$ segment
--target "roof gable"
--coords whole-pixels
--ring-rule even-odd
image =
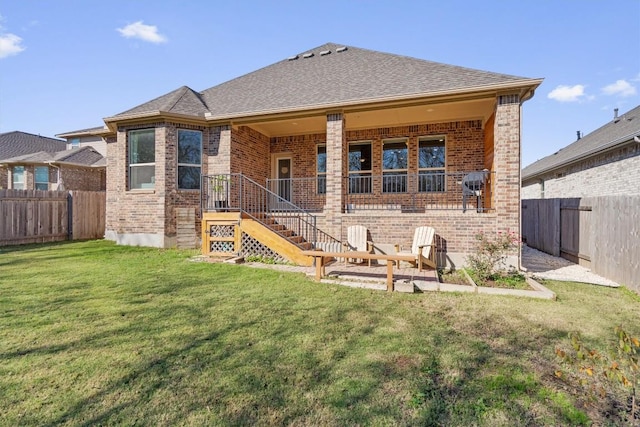
[[[182,114],[205,117],[204,116],[208,109],[201,98],[201,95],[190,88],[186,86],[182,87],[131,109],[117,115],[124,116],[148,113],[151,112],[160,112]]]
[[[617,120],[612,120],[604,125],[551,155],[545,157],[533,163],[522,170],[522,179],[524,180],[545,172],[562,167],[577,160],[596,154],[608,148],[633,140],[634,136],[640,135],[640,105],[619,116]]]

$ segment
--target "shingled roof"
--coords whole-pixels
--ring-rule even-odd
[[[606,124],[555,153],[539,160],[526,167],[522,171],[522,181],[564,166],[633,140],[634,136],[640,136],[640,105],[621,115]]]
[[[42,151],[56,152],[66,149],[66,142],[61,140],[18,131],[14,131],[0,134],[0,160]]]
[[[303,110],[322,107],[351,105],[397,99],[462,92],[508,86],[539,85],[539,80],[466,68],[398,55],[330,43],[292,56],[269,66],[205,90],[199,94],[186,86],[110,118],[115,119],[136,115],[161,112],[218,118],[229,118],[268,113]]]
[[[92,167],[102,167],[106,166],[106,159],[92,147],[86,146],[68,150],[64,150],[55,152],[41,151],[35,153],[31,153],[2,160],[0,162],[6,164],[46,164],[50,163],[59,164],[68,164],[77,166]]]

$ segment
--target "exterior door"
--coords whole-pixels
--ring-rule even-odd
[[[288,210],[288,203],[284,202],[282,199],[290,203],[292,199],[292,187],[291,182],[292,172],[291,168],[292,164],[292,160],[290,154],[282,155],[274,155],[272,163],[272,175],[274,179],[271,181],[270,190],[279,196],[279,198],[274,197],[270,204],[271,210]]]

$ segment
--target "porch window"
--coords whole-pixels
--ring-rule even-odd
[[[392,141],[383,141],[383,156],[382,160],[383,170],[383,192],[388,193],[395,193],[406,192],[407,188],[408,149],[406,140],[396,140]]]
[[[353,143],[349,145],[349,154],[348,158],[349,164],[349,193],[371,193],[372,164],[371,147],[371,142],[367,142],[365,143]]]
[[[317,146],[317,159],[316,163],[317,187],[317,194],[326,194],[326,171],[327,173],[326,164],[326,157],[327,159],[326,150],[326,144],[322,144]]]
[[[12,188],[21,190],[25,189],[25,179],[24,175],[25,167],[23,166],[14,166],[12,170]]]
[[[188,190],[196,190],[200,189],[201,162],[202,142],[202,133],[198,131],[180,129],[178,132],[178,188]]]
[[[445,139],[441,137],[437,138],[425,138],[419,140],[419,156],[418,160],[419,174],[419,180],[418,187],[420,192],[444,192],[446,188],[445,181],[445,165],[446,161],[445,150]]]
[[[155,129],[131,130],[128,134],[129,168],[129,189],[153,189],[155,186]]]
[[[49,168],[46,166],[35,166],[35,189],[38,190],[45,190],[45,191],[49,189]]]

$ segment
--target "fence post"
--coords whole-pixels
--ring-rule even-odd
[[[561,215],[562,199],[558,198],[553,198],[553,224],[551,225],[553,230],[552,255],[557,257],[561,256],[562,235],[561,230]]]
[[[72,191],[69,191],[67,197],[67,202],[68,224],[68,230],[67,234],[68,236],[68,240],[73,240],[73,198]]]

